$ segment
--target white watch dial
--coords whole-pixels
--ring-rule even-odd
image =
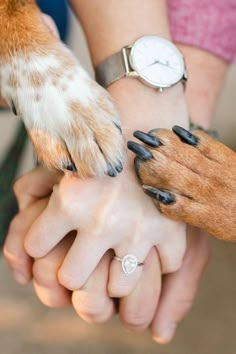
[[[161,37],[155,36],[144,36],[136,41],[133,46],[130,53],[130,63],[133,69],[138,73],[140,77],[152,86],[157,87],[168,87],[174,85],[183,78],[185,67],[183,57],[179,50],[169,41]]]

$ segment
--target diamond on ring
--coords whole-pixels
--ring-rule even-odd
[[[143,262],[138,262],[137,257],[131,254],[129,254],[122,258],[115,256],[114,259],[121,262],[123,272],[127,275],[131,274],[136,270],[137,266],[140,266],[144,264]]]

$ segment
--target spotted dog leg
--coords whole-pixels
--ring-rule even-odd
[[[223,144],[214,140],[203,131],[195,131],[194,134],[178,126],[174,126],[172,131],[165,129],[153,130],[147,134],[139,131],[134,132],[134,136],[145,144],[141,146],[135,142],[128,142],[128,148],[136,154],[135,163],[135,168],[145,193],[152,197],[161,212],[168,217],[175,220],[180,220],[195,226],[205,229],[214,236],[227,241],[236,241],[236,154]]]
[[[125,151],[119,116],[114,104],[107,91],[90,78],[69,49],[49,32],[42,18],[42,14],[33,0],[0,0],[0,21],[1,25],[0,42],[0,85],[2,97],[7,101],[14,114],[23,119],[40,161],[50,168],[55,168],[62,171],[67,170],[75,172],[81,177],[100,175],[116,176],[122,169],[124,155]]]

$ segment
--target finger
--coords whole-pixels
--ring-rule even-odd
[[[104,241],[105,237],[101,239],[102,238],[97,237],[100,235],[98,230],[94,230],[89,233],[84,232],[78,233],[78,234],[73,244],[65,258],[61,267],[58,273],[58,278],[60,283],[65,287],[71,290],[76,290],[81,288],[86,283],[93,272],[98,265],[100,261],[109,248]]]
[[[186,250],[186,225],[181,223],[180,225],[176,226],[176,231],[172,234],[167,236],[166,241],[160,245],[157,246],[159,256],[161,265],[161,273],[166,274],[175,272],[181,268]]]
[[[67,305],[71,304],[71,292],[60,284],[58,280],[58,271],[61,265],[66,254],[74,241],[75,235],[72,233],[65,237],[48,255],[40,259],[36,259],[34,263],[33,268],[34,287],[37,294],[42,303],[49,307],[63,307]]]
[[[173,337],[178,324],[190,310],[199,285],[200,279],[208,261],[209,256],[208,237],[204,232],[190,227],[191,234],[188,235],[188,245],[186,254],[181,269],[175,273],[165,276],[163,283],[162,293],[152,325],[151,329],[154,340],[161,344],[168,343]]]
[[[160,294],[161,286],[161,270],[158,255],[155,248],[152,248],[145,260],[145,264],[139,281],[137,285],[130,295],[121,299],[119,308],[120,316],[121,320],[125,327],[129,328],[129,329],[138,331],[146,329],[150,324],[154,316]]]
[[[150,245],[147,243],[142,245],[142,249],[139,245],[130,245],[126,243],[125,247],[115,247],[115,254],[118,258],[113,258],[111,263],[109,279],[108,288],[109,295],[112,297],[122,297],[127,296],[133,291],[141,277],[143,270],[143,263],[147,256],[150,250]],[[141,263],[141,265],[135,264],[135,261]],[[127,250],[129,250],[130,254],[127,254]]]
[[[61,177],[59,173],[51,171],[41,166],[20,177],[15,183],[14,186],[14,190],[18,203],[19,209],[22,210],[26,208],[34,202],[41,198],[42,198],[50,194],[54,185],[60,181]]]
[[[106,321],[111,318],[116,311],[114,302],[109,296],[107,290],[108,277],[109,273],[109,268],[111,260],[113,253],[109,251],[105,254],[92,274],[82,288],[73,292],[72,299],[72,303],[76,311],[81,318],[87,322],[92,323],[101,323]]]
[[[42,199],[29,208],[21,212],[15,216],[10,225],[7,236],[4,246],[3,252],[6,260],[9,266],[13,270],[13,275],[16,281],[21,284],[26,284],[31,280],[32,276],[32,261],[31,257],[27,254],[24,248],[24,239],[31,225],[46,206],[48,201],[46,199]]]
[[[37,219],[30,228],[25,238],[24,246],[28,254],[34,258],[38,258],[46,256],[64,237],[68,233],[73,230],[73,225],[72,225],[69,217],[63,207],[61,207],[53,197],[55,196],[52,195],[46,208]]]

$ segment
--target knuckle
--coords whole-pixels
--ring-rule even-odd
[[[35,282],[41,286],[45,287],[46,288],[52,288],[58,285],[57,272],[57,268],[56,268],[54,263],[52,263],[46,259],[40,259],[36,260],[33,266],[33,273]]]
[[[5,244],[3,248],[3,255],[7,262],[12,268],[16,269],[20,267],[21,267],[22,263],[22,259],[18,256],[15,253],[15,252],[11,250],[8,246],[8,244]]]
[[[12,234],[19,233],[22,228],[22,226],[23,218],[21,213],[18,213],[11,222],[9,226],[8,235]]]
[[[127,285],[123,284],[122,285],[122,286],[118,284],[113,283],[109,283],[108,286],[108,292],[109,296],[113,298],[113,297],[116,298],[124,297],[129,295],[131,291],[128,283]]]
[[[57,276],[57,278],[60,284],[66,288],[72,291],[79,289],[81,286],[78,282],[78,278],[74,276],[68,275],[66,271],[62,268],[63,269],[59,269]]]
[[[125,326],[131,329],[139,331],[146,329],[149,325],[149,321],[145,313],[136,309],[135,311],[127,311],[122,317],[122,321]]]
[[[24,189],[25,182],[26,178],[25,176],[22,176],[18,178],[15,182],[13,186],[13,190],[16,196],[18,197],[23,193]]]
[[[24,262],[26,257],[26,253],[23,249],[23,244],[21,248],[21,246],[19,242],[14,242],[15,240],[15,235],[18,235],[20,232],[20,228],[22,223],[22,219],[18,214],[13,220],[10,225],[9,228],[7,238],[3,247],[3,254],[8,263],[16,267],[16,268],[21,266]]]
[[[38,286],[38,284],[34,283],[34,288],[37,295],[40,301],[46,306],[50,308],[61,308],[67,306],[71,303],[69,294],[64,289],[62,292],[58,289],[57,288],[53,289],[46,289],[43,287]]]
[[[194,300],[192,296],[188,296],[190,297],[184,297],[179,303],[179,311],[180,311],[184,314],[188,313],[192,307],[193,303],[193,299]]]
[[[183,262],[183,258],[181,259],[174,260],[168,264],[164,265],[166,264],[163,265],[162,272],[164,274],[172,273],[176,272],[181,269]]]
[[[82,294],[84,295],[80,295],[78,301],[73,301],[73,304],[76,311],[80,316],[90,321],[95,322],[102,322],[106,321],[106,316],[107,318],[106,311],[106,306],[105,301],[101,300],[99,300],[92,295],[90,294]]]

